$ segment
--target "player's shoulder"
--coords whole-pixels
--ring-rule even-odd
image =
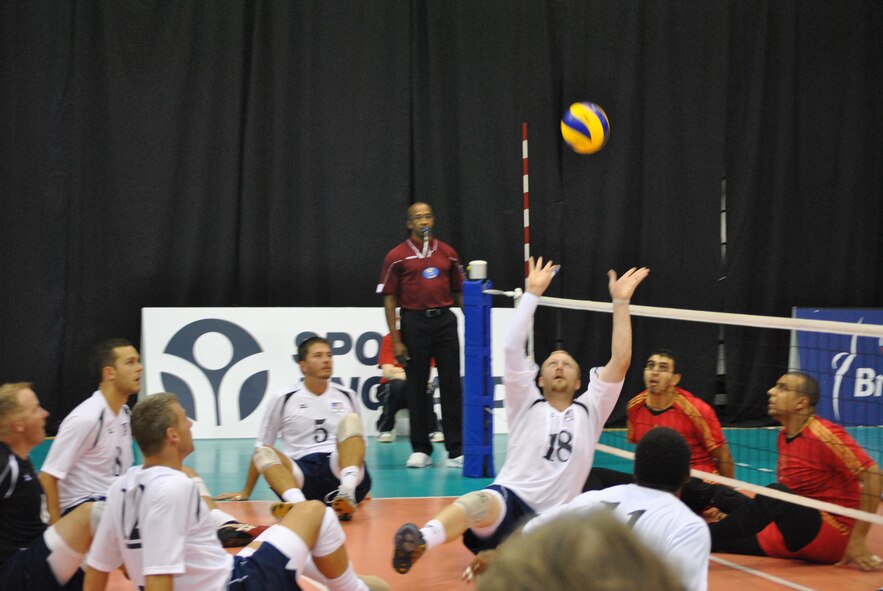
[[[648,395],[648,391],[644,390],[633,397],[628,401],[627,406],[627,410],[630,411],[636,410],[641,407],[645,405]]]
[[[188,493],[195,485],[191,478],[181,471],[176,469],[164,466],[155,466],[148,469],[141,468],[130,475],[154,495],[159,496],[177,496]]]
[[[272,394],[271,399],[276,400],[298,394],[303,391],[305,387],[303,381],[294,383],[278,389]]]
[[[357,396],[355,391],[337,382],[333,381],[329,381],[329,391],[337,395],[345,397],[351,401],[355,401]]]
[[[71,410],[67,417],[74,417],[83,415],[92,416],[98,416],[102,411],[108,407],[106,400],[99,390],[94,392],[94,393],[82,401]]]
[[[4,442],[0,442],[0,475],[12,474],[11,471],[5,470],[9,465],[18,465],[18,458]]]
[[[64,418],[59,428],[59,435],[72,428],[76,429],[85,428],[90,429],[95,426],[101,421],[103,413],[108,409],[106,401],[100,393],[97,392],[80,403]]]
[[[845,441],[850,442],[854,440],[846,429],[842,426],[829,420],[813,415],[806,423],[805,430],[817,439],[826,443],[841,442]],[[784,434],[784,428],[781,433]]]
[[[677,394],[698,408],[711,408],[706,402],[696,395],[678,386],[676,388]]]

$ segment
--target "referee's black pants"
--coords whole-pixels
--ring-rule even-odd
[[[434,357],[438,373],[442,416],[442,426],[445,436],[445,446],[451,459],[462,455],[462,389],[460,371],[460,350],[456,316],[449,309],[443,310],[439,316],[428,317],[422,312],[401,309],[401,326],[402,340],[407,349],[410,358],[406,367],[406,376],[410,425],[410,439],[413,451],[431,455],[433,448],[429,438],[430,428],[430,405],[426,404],[427,386],[430,370],[430,362]]]

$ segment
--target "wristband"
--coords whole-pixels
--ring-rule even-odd
[[[613,299],[612,302],[614,305],[619,304],[629,304],[631,300],[627,299]]]

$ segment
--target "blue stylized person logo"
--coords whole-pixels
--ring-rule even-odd
[[[225,320],[209,318],[195,321],[183,327],[169,340],[164,353],[181,358],[201,370],[211,386],[213,395],[216,425],[221,425],[220,395],[222,382],[234,367],[262,351],[256,339],[241,326]],[[269,371],[260,370],[245,378],[239,387],[238,402],[238,420],[243,420],[256,410],[267,391]],[[178,376],[167,372],[161,372],[160,377],[163,389],[176,394],[187,415],[199,422],[197,398],[189,385]]]

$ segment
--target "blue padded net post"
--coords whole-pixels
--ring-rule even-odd
[[[464,476],[477,478],[494,477],[493,452],[493,427],[494,387],[491,366],[491,308],[492,298],[490,294],[484,294],[483,290],[492,287],[489,280],[477,281],[469,280],[463,283],[463,309],[465,320],[463,432]]]

